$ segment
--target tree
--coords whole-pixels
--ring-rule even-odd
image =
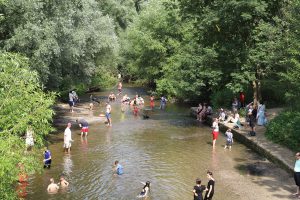
[[[30,59],[30,67],[38,72],[42,81],[48,89],[69,89],[69,87],[77,83],[90,83],[92,78],[100,65],[105,66],[105,70],[114,71],[116,67],[116,58],[118,54],[119,45],[112,19],[108,16],[104,16],[100,10],[99,3],[93,0],[87,0],[81,1],[77,0],[71,1],[41,1],[37,0],[31,1],[12,0],[6,2],[3,11],[5,18],[4,25],[9,31],[2,42],[6,50],[23,53]]]
[[[188,0],[179,0],[182,17],[187,21],[193,21],[195,29],[195,37],[198,38],[198,44],[205,48],[214,49],[217,55],[215,58],[216,65],[212,66],[215,69],[219,69],[222,73],[222,84],[235,92],[242,91],[251,83],[253,83],[254,95],[255,100],[261,100],[260,88],[262,79],[275,74],[279,60],[275,56],[278,49],[277,45],[284,33],[283,28],[280,24],[280,19],[276,16],[279,16],[284,3],[277,1],[243,0],[244,1],[230,0],[222,0],[210,1],[202,0],[197,2]]]
[[[14,199],[16,196],[13,186],[18,179],[18,175],[21,169],[17,167],[19,163],[25,166],[26,173],[31,173],[40,168],[40,164],[39,159],[41,159],[40,153],[38,147],[43,146],[44,138],[49,132],[53,130],[50,123],[54,114],[51,107],[54,103],[54,93],[44,93],[40,85],[40,81],[37,73],[29,69],[28,62],[29,60],[17,54],[5,53],[0,53],[0,109],[0,180],[0,199]],[[35,146],[33,150],[29,152],[26,151],[25,142],[23,138],[26,130],[31,125],[34,131]]]

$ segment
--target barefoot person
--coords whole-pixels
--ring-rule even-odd
[[[294,177],[295,183],[297,186],[297,193],[293,194],[296,196],[299,198],[300,198],[300,152],[297,152],[296,155],[296,159],[294,169]]]
[[[141,198],[148,197],[150,190],[150,181],[145,182],[147,183],[141,183],[145,185],[144,186],[142,190],[138,196],[136,197]]]
[[[205,200],[212,200],[212,198],[214,194],[215,180],[214,180],[212,172],[208,171],[207,172],[207,177],[209,180],[207,185],[206,192],[204,199]]]
[[[108,126],[112,126],[111,113],[111,106],[108,101],[106,104],[106,111],[105,115],[107,119],[107,124]]]
[[[230,151],[232,146],[233,140],[233,135],[231,131],[231,129],[229,129],[225,132],[226,138],[226,143],[224,149],[229,148]]]
[[[81,127],[81,137],[82,137],[84,133],[86,137],[88,134],[89,129],[89,125],[87,121],[84,119],[79,119],[81,120],[76,119],[77,124],[78,122],[79,127]]]
[[[52,157],[51,159],[51,153],[49,149],[47,148],[46,147],[44,154],[44,161],[43,159],[44,164],[44,168],[46,168],[50,169],[51,165],[51,161]]]
[[[71,124],[70,121],[67,125],[67,127],[64,132],[64,148],[65,152],[70,153],[71,144],[72,140],[71,132],[70,127],[71,129]]]
[[[215,144],[219,134],[219,129],[218,120],[216,117],[215,119],[212,126],[213,130],[212,132],[213,138],[213,149],[215,146]]]
[[[150,97],[150,106],[151,110],[155,110],[154,109],[155,104],[154,97],[152,94]]]
[[[122,92],[122,82],[121,81],[119,82],[117,88],[118,86],[118,94],[119,96]]]
[[[47,188],[48,193],[54,194],[58,192],[59,187],[55,182],[54,184],[54,180],[52,177],[50,180],[50,183]]]
[[[74,104],[74,100],[75,98],[72,92],[73,91],[69,91],[69,102],[70,112],[75,112],[73,110]]]
[[[201,181],[198,177],[196,180],[196,187],[195,185],[193,190],[194,196],[194,200],[203,200],[203,191],[205,191],[206,187],[203,185],[201,185]]]

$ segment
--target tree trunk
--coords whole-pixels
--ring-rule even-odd
[[[257,106],[259,101],[261,101],[261,82],[258,80],[254,80],[252,81],[253,87],[253,105],[256,106]]]

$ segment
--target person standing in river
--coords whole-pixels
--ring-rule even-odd
[[[111,113],[111,106],[108,101],[106,104],[106,111],[105,115],[107,119],[107,124],[108,126],[112,126]]]
[[[73,140],[72,141],[71,130],[71,125],[70,121],[67,125],[67,126],[64,132],[64,149],[66,153],[70,153],[71,143]]]
[[[52,157],[51,159],[51,154],[50,150],[46,147],[44,154],[44,158],[43,163],[44,161],[44,168],[46,168],[50,169],[51,165],[51,161]]]
[[[198,177],[196,180],[196,187],[195,185],[193,190],[194,196],[194,200],[203,200],[203,191],[205,191],[206,187],[203,185],[201,185],[201,181]]]
[[[297,196],[300,200],[300,152],[297,152],[295,156],[296,158],[294,169],[294,177],[295,183],[297,186],[297,193],[294,194],[294,196]]]
[[[75,98],[72,92],[73,91],[69,91],[69,102],[70,112],[74,112],[73,107],[74,109],[74,100]]]
[[[118,95],[121,95],[122,91],[122,82],[120,80],[117,87],[118,89]]]
[[[78,122],[79,127],[81,127],[81,137],[82,137],[84,133],[86,137],[88,134],[89,129],[89,125],[87,121],[84,119],[79,119],[81,120],[76,119],[77,124]]]
[[[206,193],[204,199],[205,200],[212,200],[212,198],[214,194],[215,181],[213,177],[213,173],[209,171],[207,171],[207,178],[209,179],[206,189]]]
[[[150,97],[150,107],[153,112],[155,104],[154,100],[154,96],[152,94]]]
[[[219,134],[219,131],[218,118],[215,118],[215,119],[212,125],[213,131],[212,130],[213,140],[213,148],[215,148],[215,144]]]

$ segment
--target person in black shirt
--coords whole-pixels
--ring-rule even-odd
[[[203,194],[203,191],[207,188],[203,185],[201,185],[201,181],[198,177],[196,180],[196,187],[195,185],[193,190],[194,196],[194,200],[203,200],[202,192]]]
[[[207,177],[209,180],[206,188],[206,192],[205,195],[204,200],[212,200],[212,198],[214,194],[215,180],[214,180],[212,172],[208,171],[207,172]]]
[[[252,107],[251,106],[248,113],[249,119],[249,124],[251,128],[251,131],[254,132],[255,132],[255,124],[256,120],[257,112],[256,106]]]

